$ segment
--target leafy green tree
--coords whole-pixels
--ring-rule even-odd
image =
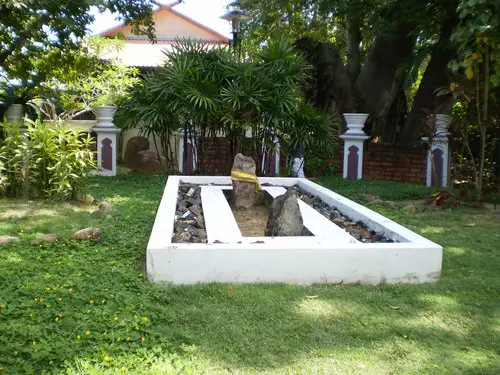
[[[93,37],[84,40],[78,49],[69,52],[73,62],[70,66],[57,67],[52,73],[52,77],[34,92],[39,99],[51,101],[60,113],[58,114],[61,119],[71,119],[91,110],[96,106],[105,105],[116,106],[120,100],[127,96],[130,88],[138,82],[139,69],[128,67],[117,58],[102,61],[101,56],[112,50],[120,50],[123,46],[123,41],[112,39]]]
[[[283,32],[297,40],[297,46],[304,52],[315,69],[306,89],[308,99],[321,109],[332,109],[338,113],[356,111],[370,113],[369,130],[373,136],[380,136],[386,141],[398,140],[404,144],[410,144],[418,138],[425,120],[425,108],[435,107],[438,100],[434,90],[449,83],[449,73],[447,66],[453,55],[449,38],[459,20],[456,12],[457,0],[429,1],[424,4],[409,0],[291,0],[245,0],[241,5],[251,13],[245,39],[250,49],[267,41],[278,31]],[[412,108],[408,109],[405,91],[414,81],[420,70],[425,70],[419,86]]]
[[[8,79],[16,79],[24,89],[24,96],[32,88],[38,86],[45,81],[55,67],[70,66],[72,62],[72,58],[69,52],[78,48],[79,42],[86,34],[89,26],[94,20],[94,16],[89,12],[92,7],[97,7],[100,11],[109,10],[116,14],[119,19],[132,26],[134,32],[147,35],[154,41],[154,27],[152,19],[152,11],[153,1],[149,0],[4,0],[0,4],[0,72]]]
[[[500,0],[485,0],[469,1],[461,0],[458,9],[461,22],[451,37],[457,48],[457,57],[450,65],[455,74],[455,81],[449,86],[457,102],[454,113],[461,123],[462,141],[467,151],[466,154],[472,166],[473,172],[473,177],[478,193],[478,199],[482,198],[487,162],[492,162],[497,152],[496,161],[500,162],[500,147],[499,143],[500,129],[498,121],[500,110],[498,99],[500,92]],[[471,144],[474,137],[478,138],[479,146],[474,148]]]

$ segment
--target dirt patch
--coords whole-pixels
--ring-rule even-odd
[[[241,232],[244,237],[264,237],[269,213],[268,207],[265,205],[257,205],[249,209],[236,209],[231,207],[233,213],[236,221]]]

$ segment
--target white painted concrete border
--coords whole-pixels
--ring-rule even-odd
[[[225,243],[231,243],[235,244],[243,238],[242,234],[234,217],[230,206],[221,188],[215,189],[211,186],[203,186],[201,189],[201,197],[205,222],[208,243],[220,242]]]
[[[382,232],[401,243],[361,243],[351,244],[339,243],[333,238],[312,242],[306,237],[269,240],[265,238],[243,238],[242,244],[180,244],[171,242],[173,231],[178,186],[181,181],[196,184],[231,184],[230,176],[170,176],[167,182],[147,248],[147,270],[149,278],[156,282],[171,282],[175,284],[192,284],[202,282],[280,282],[298,284],[327,283],[412,283],[435,282],[439,280],[442,261],[442,247],[371,210],[308,180],[296,178],[259,178],[260,183],[287,186],[299,185],[304,190],[319,197],[327,203],[336,207],[344,214],[355,220],[362,220],[372,229]]]

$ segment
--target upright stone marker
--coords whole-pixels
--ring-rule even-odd
[[[286,193],[275,198],[271,205],[265,233],[266,236],[302,236],[304,227],[303,221],[298,203],[298,195],[296,191],[290,188]]]
[[[256,201],[256,191],[258,187],[258,182],[255,174],[256,170],[256,165],[253,159],[242,154],[238,153],[235,157],[233,164],[231,178],[232,176],[233,196],[233,204],[235,208],[250,208],[254,206]]]

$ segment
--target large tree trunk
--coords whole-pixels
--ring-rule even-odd
[[[314,68],[313,75],[304,88],[304,92],[306,99],[316,107],[325,111],[334,108],[338,108],[339,112],[349,112],[353,110],[353,106],[351,86],[348,75],[338,51],[334,45],[330,43],[318,43],[309,38],[303,38],[296,41],[297,48],[303,52],[309,62]]]
[[[450,105],[451,101],[449,97],[437,97],[436,90],[448,87],[449,83],[448,64],[451,59],[454,52],[450,46],[450,36],[458,20],[454,17],[448,20],[443,24],[439,41],[436,45],[417,92],[414,99],[412,107],[403,127],[399,143],[403,145],[408,146],[417,141],[423,130],[426,114],[424,109],[431,111],[439,110],[445,113],[451,109],[445,107]],[[445,106],[439,109],[437,108],[441,106]]]
[[[412,53],[415,42],[415,37],[408,35],[411,28],[406,25],[399,25],[393,38],[381,36],[376,37],[369,54],[356,81],[355,86],[361,100],[360,105],[357,109],[363,112],[370,113],[373,118],[377,118],[382,116],[386,116],[402,86],[405,70],[401,70],[401,66],[411,58]]]
[[[351,84],[354,84],[361,70],[360,49],[361,38],[360,23],[359,19],[358,19],[348,15],[347,14],[345,24],[346,52],[347,63],[346,65],[347,71]]]

